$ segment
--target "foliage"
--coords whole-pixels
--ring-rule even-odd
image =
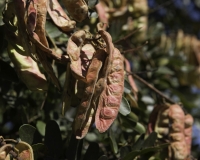
[[[158,132],[147,133],[149,118],[154,106],[167,102],[181,104],[185,112],[192,114],[195,124],[199,123],[198,117],[199,91],[200,84],[199,77],[199,41],[196,37],[199,25],[198,17],[189,16],[192,24],[188,32],[184,20],[188,15],[183,11],[175,17],[171,14],[182,9],[176,0],[166,4],[156,10],[156,5],[159,1],[148,0],[149,8],[146,1],[108,1],[104,0],[98,1],[90,0],[81,2],[83,11],[81,16],[74,13],[73,7],[81,7],[79,6],[66,6],[67,0],[59,1],[63,9],[57,8],[58,4],[48,9],[48,13],[44,20],[45,24],[42,35],[38,33],[36,25],[30,19],[30,26],[21,38],[32,43],[35,47],[29,44],[25,45],[8,34],[8,30],[12,29],[16,37],[21,33],[16,30],[18,22],[12,21],[7,22],[0,17],[0,96],[0,135],[4,137],[0,146],[6,145],[2,143],[15,145],[18,150],[20,145],[24,146],[35,159],[104,160],[113,160],[118,159],[127,160],[138,159],[142,160],[153,159],[163,159],[162,154],[170,145],[169,141],[162,142],[158,137]],[[69,49],[80,49],[83,45],[78,45],[77,41],[83,44],[82,39],[74,34],[83,29],[93,38],[86,38],[88,44],[94,44],[95,51],[100,50],[106,40],[95,38],[99,33],[96,27],[100,21],[105,23],[104,27],[113,39],[106,44],[118,49],[125,58],[124,62],[125,74],[123,94],[119,109],[119,114],[111,126],[106,132],[100,133],[96,128],[95,124],[91,123],[89,131],[83,139],[77,139],[72,127],[82,100],[79,96],[73,94],[73,90],[79,90],[78,94],[82,96],[84,89],[78,88],[73,88],[75,81],[88,76],[83,74],[74,76],[79,68],[75,68],[78,61],[84,59],[80,56],[73,63],[73,55],[67,50],[71,41],[73,46]],[[19,52],[26,55],[30,60],[24,64],[8,55]],[[191,154],[195,157],[199,157],[198,146],[192,145]],[[23,76],[24,70],[36,73],[37,77],[29,77]],[[0,4],[0,10],[4,13],[5,4],[4,0]],[[16,141],[8,142],[7,139],[20,139],[19,143]],[[97,76],[108,74],[100,70]],[[102,95],[92,91],[96,98]],[[100,61],[105,65],[105,57]],[[13,0],[13,2],[21,2],[24,0]],[[18,62],[23,65],[17,67]],[[89,68],[86,63],[83,67]],[[91,64],[94,57],[89,60]],[[37,86],[38,76],[40,81]],[[63,23],[59,22],[60,17]],[[70,67],[71,62],[74,66]],[[39,67],[34,68],[35,64]],[[90,93],[85,95],[89,97]],[[9,24],[10,28],[5,25]]]

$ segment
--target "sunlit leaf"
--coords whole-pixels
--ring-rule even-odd
[[[129,114],[131,111],[130,105],[129,104],[125,97],[122,97],[122,99],[119,110],[120,113],[125,116]]]
[[[162,74],[166,74],[173,75],[174,73],[172,70],[164,66],[161,67],[160,66],[156,72],[157,73]]]
[[[129,119],[132,121],[138,122],[136,121],[138,121],[138,117],[134,112],[130,112],[127,117]]]
[[[45,135],[45,130],[46,124],[42,121],[37,121],[36,126],[40,134],[43,136]]]
[[[124,80],[124,92],[129,94],[130,93],[131,93],[132,88],[128,81],[126,80]]]

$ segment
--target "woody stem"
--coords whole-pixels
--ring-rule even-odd
[[[141,82],[153,91],[165,99],[167,99],[165,100],[171,103],[174,104],[176,103],[173,101],[162,93],[162,92],[157,89],[146,81],[137,75],[133,73],[127,71],[128,74],[130,74],[136,79]]]

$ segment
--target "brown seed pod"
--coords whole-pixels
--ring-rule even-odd
[[[57,0],[49,0],[48,11],[49,14],[54,22],[62,31],[67,32],[72,30],[75,29],[76,22],[69,19],[69,18],[60,5]]]
[[[185,115],[182,109],[179,105],[175,104],[173,105],[171,105],[169,109],[169,118],[171,126],[170,127],[169,133],[169,137],[171,144],[169,148],[169,158],[171,158],[175,160],[184,160],[189,155],[187,145],[185,139],[184,129],[185,127]]]
[[[51,49],[50,50],[46,37],[45,30],[45,26],[47,10],[47,0],[43,0],[37,1],[38,0],[34,0],[29,3],[27,3],[27,5],[25,9],[27,10],[27,14],[25,18],[26,20],[26,26],[29,36],[30,40],[35,44],[36,48],[35,48],[37,56],[39,60],[42,64],[45,70],[50,77],[52,81],[59,90],[61,90],[61,86],[59,82],[57,77],[56,77],[50,62],[48,62],[47,55],[50,55],[56,59],[61,59],[55,53],[54,55]]]
[[[189,155],[191,151],[192,135],[192,129],[193,121],[194,121],[192,116],[190,114],[186,114],[188,115],[185,115],[185,123],[184,121],[185,125],[184,132],[186,144],[187,144],[188,151]]]
[[[76,138],[79,139],[83,138],[86,134],[89,128],[93,118],[92,119],[94,112],[94,108],[91,108],[92,98],[95,91],[95,85],[97,82],[100,70],[102,66],[105,59],[106,53],[102,50],[97,50],[88,69],[86,76],[86,85],[84,94],[77,112],[76,116],[74,120],[74,126],[73,124],[74,131],[76,135]]]
[[[118,49],[114,48],[114,45],[113,45],[111,36],[105,31],[100,28],[99,27],[99,32],[102,37],[106,43],[106,50],[108,54],[108,58],[107,58],[105,63],[107,66],[104,77],[104,84],[101,84],[105,87],[99,98],[99,101],[96,113],[95,120],[96,127],[99,131],[100,132],[105,132],[110,126],[116,118],[118,114],[118,112],[122,97],[124,84],[124,69],[123,62],[124,60],[121,54]]]
[[[169,132],[169,120],[168,116],[169,110],[169,104],[163,104],[159,105],[155,106],[155,107],[150,116],[148,126],[148,132],[150,133],[154,131],[157,132],[158,139],[159,138],[166,138],[168,136]]]
[[[189,115],[185,116],[184,112],[180,106],[176,104],[172,105],[167,104],[163,104],[155,107],[150,116],[148,127],[148,130],[150,134],[153,130],[154,131],[158,133],[158,138],[163,138],[166,142],[170,142],[170,146],[168,148],[168,157],[169,159],[178,160],[184,160],[188,157],[190,153],[191,139],[191,126],[193,122],[193,118]],[[188,134],[188,140],[187,138],[186,134],[187,136]]]
[[[15,69],[20,79],[26,84],[27,88],[28,88],[33,91],[47,91],[48,87],[48,84],[44,75],[40,71],[37,64],[29,55],[28,51],[23,49],[25,45],[26,44],[22,43],[22,39],[18,32],[18,28],[17,24],[19,23],[15,15],[14,10],[11,10],[13,3],[14,2],[12,2],[8,4],[8,8],[4,13],[4,19],[8,19],[6,20],[10,23],[6,23],[5,29],[6,33],[6,38],[8,42],[8,46],[7,48],[9,56],[15,67]],[[9,30],[10,27],[15,28],[15,31]],[[6,12],[10,12],[13,14],[8,13]]]
[[[85,1],[83,0],[63,0],[63,2],[68,12],[72,18],[79,22],[80,22],[87,18],[88,14],[88,7]]]
[[[86,34],[84,30],[80,30],[76,32],[69,38],[67,45],[67,52],[71,61],[70,67],[72,71],[73,76],[77,79],[79,80],[86,81],[85,76],[85,74],[84,76],[82,70],[81,53],[81,49],[85,40]]]

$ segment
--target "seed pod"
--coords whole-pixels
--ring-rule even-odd
[[[133,94],[134,92],[134,96],[137,100],[137,94],[138,90],[132,75],[130,73],[128,76],[128,80],[132,88]],[[125,70],[129,72],[131,72],[131,67],[129,61],[125,58],[124,57]]]
[[[185,117],[184,113],[182,109],[179,105],[175,104],[173,105],[171,105],[169,109],[169,118],[171,126],[170,125],[169,135],[169,139],[171,143],[169,149],[169,158],[171,158],[175,160],[184,160],[189,155],[188,153],[188,149],[186,144],[184,132],[185,124]]]
[[[94,108],[91,108],[92,99],[95,89],[95,85],[97,82],[100,70],[105,59],[106,53],[102,50],[97,50],[97,51],[94,56],[87,72],[86,79],[86,85],[85,92],[81,101],[81,103],[79,107],[78,108],[76,116],[74,120],[74,126],[73,126],[76,136],[77,139],[83,138],[86,134],[89,128],[92,121],[93,114],[94,110]]]
[[[85,1],[83,0],[63,0],[63,2],[68,12],[72,18],[79,22],[83,21],[88,15],[88,7]]]
[[[84,30],[79,30],[72,35],[68,41],[67,48],[67,52],[70,58],[71,62],[70,68],[71,68],[73,76],[77,79],[86,82],[85,76],[84,73],[86,73],[85,71],[83,74],[82,68],[85,64],[82,64],[81,57],[81,49],[85,40],[86,34]],[[93,55],[95,51],[93,47],[91,46],[92,47],[91,52],[93,52],[92,55]],[[85,68],[86,69],[87,69],[89,65],[89,62]]]
[[[19,77],[26,85],[30,90],[35,91],[45,91],[48,89],[48,85],[45,76],[40,71],[38,67],[36,62],[30,57],[26,50],[24,50],[24,45],[20,36],[19,35],[17,25],[18,21],[17,21],[16,17],[10,7],[12,7],[13,3],[9,3],[8,5],[8,9],[4,14],[4,19],[6,19],[10,22],[6,25],[5,29],[6,33],[6,38],[8,42],[8,48],[7,48],[9,56],[15,67],[15,69]],[[15,31],[10,31],[9,29],[11,24],[13,24],[12,28],[15,28]],[[11,12],[13,13],[9,15],[12,17],[8,17],[9,13],[6,12]]]
[[[34,160],[34,157],[32,148],[28,143],[21,141],[14,147],[19,151],[19,157],[23,160]]]
[[[36,48],[37,56],[39,60],[42,64],[45,70],[50,77],[52,81],[60,91],[61,89],[61,87],[57,77],[56,77],[52,67],[50,63],[48,61],[47,56],[49,53],[50,55],[57,59],[58,57],[54,54],[53,54],[51,49],[49,49],[49,46],[46,38],[45,31],[45,26],[47,10],[47,0],[43,0],[37,1],[38,0],[34,0],[29,3],[28,3],[26,7],[27,9],[27,14],[25,18],[26,20],[26,26],[29,36],[30,40],[36,45]]]
[[[190,114],[186,114],[188,115],[185,115],[185,127],[184,131],[185,139],[187,146],[188,150],[188,154],[190,154],[191,150],[192,136],[192,132],[193,118]]]
[[[76,22],[69,19],[69,18],[64,11],[60,5],[57,0],[49,0],[48,11],[49,14],[54,22],[62,31],[67,32],[72,30],[75,29]]]
[[[158,138],[164,138],[165,141],[170,141],[170,145],[168,148],[168,157],[169,159],[178,160],[184,160],[188,157],[190,153],[191,141],[191,134],[192,128],[191,128],[193,121],[192,117],[189,115],[185,116],[183,111],[181,107],[180,106],[176,104],[172,105],[167,104],[163,104],[155,107],[150,116],[148,127],[148,130],[150,134],[153,130],[154,131],[158,133]]]
[[[107,66],[104,78],[104,89],[100,96],[98,106],[96,113],[95,120],[96,127],[99,131],[100,132],[105,132],[110,126],[116,118],[117,116],[122,97],[124,84],[124,69],[123,62],[124,60],[121,54],[118,49],[114,48],[114,45],[113,45],[111,36],[107,32],[100,29],[99,32],[102,37],[105,41],[107,46],[106,49],[108,56],[105,63],[107,64]]]
[[[169,104],[161,104],[163,105],[159,105],[155,106],[155,107],[150,116],[149,122],[148,125],[148,132],[150,133],[154,131],[158,133],[157,134],[158,138],[166,138],[168,136],[169,132],[169,120],[168,116],[169,110]]]

